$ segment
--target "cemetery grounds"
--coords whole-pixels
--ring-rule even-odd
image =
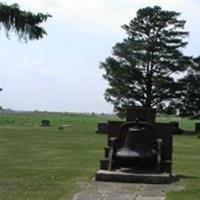
[[[106,135],[96,134],[95,130],[98,122],[109,120],[118,119],[113,116],[100,115],[72,114],[67,113],[63,114],[57,113],[36,113],[25,114],[0,114],[0,200],[71,200],[73,195],[91,181],[95,173],[99,168],[99,160],[103,155],[103,149],[106,143]],[[181,128],[187,130],[187,134],[174,136],[173,171],[177,173],[180,177],[180,184],[184,189],[178,192],[171,192],[167,193],[167,200],[200,200],[200,140],[194,132],[194,123],[199,120],[190,120],[186,118],[180,118],[169,116],[160,116],[157,120],[162,122],[175,121],[179,121]],[[40,127],[40,121],[43,119],[49,119],[51,123],[51,127]],[[57,129],[63,124],[64,129]]]

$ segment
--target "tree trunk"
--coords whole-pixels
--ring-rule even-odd
[[[152,107],[152,79],[150,75],[149,74],[147,78],[147,82],[146,89],[147,87],[147,92],[146,95],[147,93],[146,99],[146,103],[145,107],[150,108]]]

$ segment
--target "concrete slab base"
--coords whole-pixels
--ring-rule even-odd
[[[178,184],[180,183],[162,184],[149,184],[127,183],[115,183],[111,182],[95,181],[91,181],[90,183],[86,183],[82,182],[79,183],[81,188],[80,192],[76,193],[73,198],[73,200],[165,200],[165,193],[168,191],[180,191],[184,189],[184,187],[180,185]]]
[[[105,170],[99,170],[96,172],[95,179],[96,181],[115,182],[137,183],[141,183],[158,184],[165,184],[170,183],[174,180],[175,180],[176,175],[171,176],[170,174],[166,173],[136,173],[124,172],[120,170],[111,171]]]

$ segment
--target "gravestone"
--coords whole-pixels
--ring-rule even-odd
[[[183,130],[179,128],[179,122],[175,121],[171,121],[170,124],[173,130],[173,134],[175,135],[179,135],[184,133],[184,131]]]
[[[135,107],[127,107],[126,117],[126,121],[134,121],[135,119],[139,119],[141,121],[145,121],[151,123],[155,123],[156,114],[156,110],[154,109],[149,108]]]
[[[195,123],[195,132],[199,134],[200,132],[200,123]]]
[[[98,123],[96,131],[96,133],[105,134],[107,134],[108,130],[108,123],[104,122],[99,122],[101,123]]]
[[[47,127],[51,126],[50,125],[50,121],[46,119],[42,120],[41,119],[41,123],[40,126]]]

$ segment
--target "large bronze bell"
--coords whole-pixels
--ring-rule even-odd
[[[116,152],[116,158],[120,160],[120,159],[130,161],[138,160],[142,159],[143,160],[147,159],[151,159],[155,158],[156,154],[156,150],[152,148],[152,143],[151,145],[152,139],[151,141],[152,138],[150,133],[149,130],[143,127],[131,127],[133,128],[129,128],[126,136],[122,145]]]

